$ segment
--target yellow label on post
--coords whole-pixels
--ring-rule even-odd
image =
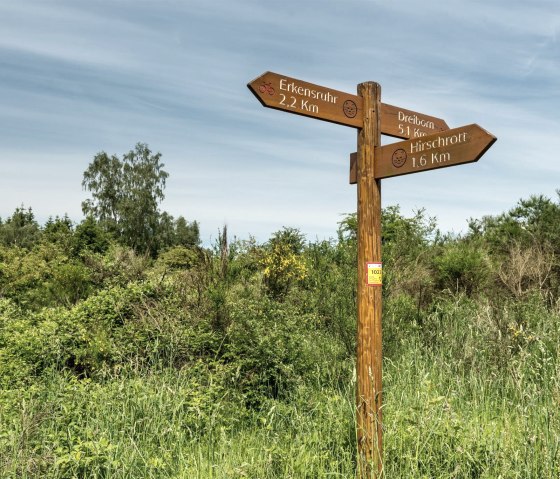
[[[382,286],[382,263],[378,262],[374,263],[367,262],[367,286]]]

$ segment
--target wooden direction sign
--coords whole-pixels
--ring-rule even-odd
[[[358,96],[323,87],[271,72],[266,72],[246,85],[264,106],[352,127],[359,128],[363,127],[362,99]]]
[[[381,133],[387,135],[403,139],[407,139],[420,137],[447,130],[449,129],[447,123],[442,119],[398,107],[382,103],[380,113],[381,129]]]
[[[475,124],[472,124],[443,132],[423,137],[395,143],[376,148],[376,156],[374,176],[379,179],[402,175],[478,161],[496,140],[495,136]],[[351,157],[350,174],[350,183],[356,183],[356,153],[352,153]]]
[[[266,72],[246,85],[264,106],[357,128],[363,128],[363,102],[361,97],[274,73]],[[381,104],[380,115],[381,133],[399,138],[406,139],[424,136],[449,129],[445,121],[438,118],[386,104]]]

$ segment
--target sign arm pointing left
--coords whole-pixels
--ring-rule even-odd
[[[249,82],[247,86],[263,106],[356,128],[363,127],[362,99],[358,96],[303,81],[271,72],[266,72]]]

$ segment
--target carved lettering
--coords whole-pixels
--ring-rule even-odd
[[[290,93],[294,93],[301,96],[322,101],[328,103],[336,104],[339,97],[335,95],[328,91],[321,91],[299,85],[294,81],[289,82],[286,78],[281,78],[279,84],[280,90],[285,91]]]
[[[413,115],[408,115],[401,111],[398,111],[398,120],[401,122],[407,123],[418,126],[433,130],[435,129],[435,125],[433,121],[424,119],[415,114]]]
[[[448,136],[443,135],[439,135],[434,139],[426,141],[420,140],[413,142],[410,145],[411,154],[449,146],[468,142],[467,132],[461,132],[456,134]]]

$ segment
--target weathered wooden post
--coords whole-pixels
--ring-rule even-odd
[[[358,94],[363,100],[363,126],[358,132],[357,171],[358,264],[357,309],[357,354],[356,363],[357,381],[356,390],[358,457],[359,477],[363,479],[381,476],[382,472],[382,320],[381,203],[381,181],[375,178],[376,149],[380,144],[380,133],[379,116],[381,87],[378,83],[368,82],[358,85]]]

